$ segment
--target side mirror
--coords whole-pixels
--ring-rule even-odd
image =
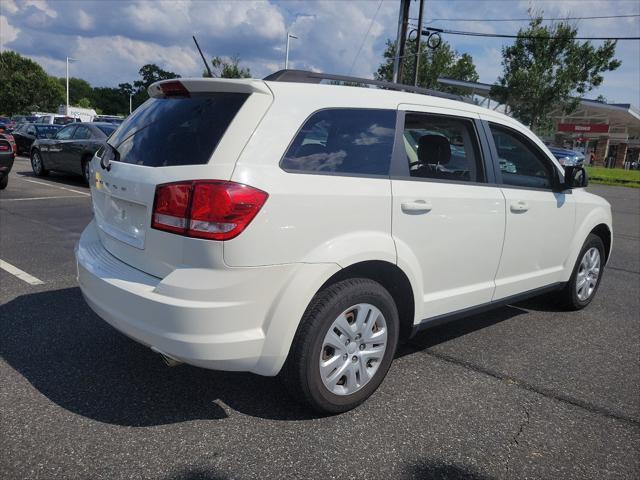
[[[588,184],[588,176],[586,170],[581,166],[566,166],[565,169],[565,176],[564,185],[563,185],[565,189],[580,188],[585,188]]]

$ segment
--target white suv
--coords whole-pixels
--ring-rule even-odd
[[[416,94],[411,87],[386,84],[384,90],[321,83],[344,78],[298,71],[282,71],[263,80],[184,79],[159,82],[148,88],[151,98],[123,123],[91,162],[91,193],[95,217],[83,233],[76,250],[79,284],[88,303],[99,316],[123,333],[163,355],[171,363],[185,362],[199,367],[281,376],[293,395],[320,411],[337,413],[355,407],[373,393],[385,377],[399,341],[430,325],[552,290],[569,309],[583,308],[593,299],[612,245],[611,205],[583,189],[587,182],[582,168],[564,170],[540,140],[518,122],[496,112],[436,94]]]

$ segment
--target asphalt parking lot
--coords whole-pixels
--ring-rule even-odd
[[[597,297],[588,309],[571,313],[556,311],[537,299],[426,331],[402,349],[381,388],[363,407],[336,417],[318,418],[289,400],[277,380],[250,375],[208,371],[187,366],[167,368],[156,354],[117,333],[88,310],[76,285],[73,246],[91,217],[90,196],[79,178],[53,175],[45,179],[33,178],[27,159],[18,158],[7,189],[0,193],[0,259],[33,276],[30,283],[0,269],[0,479],[106,478],[212,479],[317,478],[407,479],[640,478],[640,189],[594,186],[589,189],[608,198],[614,209],[614,250]]]

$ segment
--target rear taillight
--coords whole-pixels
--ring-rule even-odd
[[[3,142],[1,143],[0,144],[0,151],[10,151],[11,149],[11,145],[8,143]]]
[[[152,221],[152,228],[181,234],[186,236],[216,240],[226,240],[234,238],[242,232],[258,213],[268,197],[267,193],[249,186],[229,181],[198,180],[158,185],[156,188]]]

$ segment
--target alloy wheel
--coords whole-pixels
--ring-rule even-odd
[[[34,152],[31,159],[32,167],[33,170],[36,175],[40,175],[42,168],[42,162],[40,156],[38,152]]]
[[[600,272],[601,261],[600,256],[600,252],[597,248],[593,247],[586,251],[581,260],[576,280],[576,293],[579,300],[585,302],[593,293],[597,285]]]

